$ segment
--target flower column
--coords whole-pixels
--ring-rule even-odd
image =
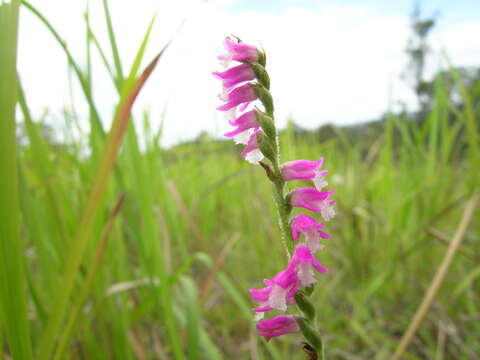
[[[324,247],[319,240],[330,238],[323,230],[324,224],[305,214],[290,215],[294,207],[300,207],[320,214],[327,221],[334,217],[333,201],[330,197],[334,190],[322,191],[328,185],[324,178],[328,171],[320,169],[323,164],[323,158],[317,161],[299,160],[281,164],[279,154],[279,141],[274,121],[274,109],[272,97],[269,91],[270,85],[269,76],[265,69],[266,59],[264,52],[251,45],[244,43],[237,38],[226,38],[224,43],[227,53],[218,57],[223,66],[227,68],[233,61],[238,63],[222,72],[213,72],[214,76],[222,81],[223,90],[219,97],[224,103],[216,109],[226,112],[229,123],[236,128],[225,134],[236,142],[246,145],[241,154],[247,161],[262,166],[273,185],[273,193],[277,208],[283,241],[287,251],[288,263],[285,269],[279,272],[270,279],[264,280],[265,287],[261,289],[250,289],[251,299],[259,305],[253,310],[257,315],[257,329],[260,335],[268,339],[295,332],[301,332],[306,340],[309,354],[314,352],[320,360],[324,358],[323,344],[319,333],[315,327],[315,309],[309,299],[314,289],[316,281],[314,273],[328,273],[327,269],[319,263],[313,254]],[[289,305],[296,305],[302,315],[278,315],[266,320],[261,320],[266,312],[275,311],[286,312]],[[296,180],[311,180],[314,188],[297,188],[285,194],[286,182]],[[302,234],[306,242],[299,242]],[[261,109],[255,104],[261,104]]]

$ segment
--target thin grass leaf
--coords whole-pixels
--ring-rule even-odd
[[[190,278],[183,276],[181,279],[181,283],[184,289],[185,309],[187,333],[187,352],[189,360],[195,360],[199,358],[200,352],[199,344],[200,340],[200,331],[201,327],[200,320],[200,316],[197,302],[198,296],[198,292],[196,286]]]
[[[3,328],[6,332],[7,340],[13,358],[27,360],[32,358],[32,354],[27,316],[27,299],[25,291],[24,251],[20,233],[19,189],[17,175],[17,149],[15,111],[17,99],[17,75],[16,68],[18,27],[19,1],[14,0],[9,3],[0,2],[0,146],[0,198],[0,309],[2,314],[0,318],[4,321]]]
[[[109,38],[115,67],[116,71],[116,76],[115,76],[117,88],[122,88],[123,84],[123,74],[121,61],[116,41],[115,33],[113,27],[111,16],[107,0],[103,0],[103,4],[108,33]]]
[[[152,18],[146,31],[142,41],[138,50],[137,51],[134,61],[128,76],[126,80],[130,83],[134,80],[137,75],[138,70],[140,67],[150,35],[156,18],[156,13]]]
[[[97,247],[95,256],[89,266],[85,281],[70,311],[70,315],[65,328],[62,333],[54,359],[58,360],[62,358],[69,343],[77,320],[83,306],[87,298],[90,293],[94,283],[95,277],[102,263],[104,255],[106,243],[112,229],[114,221],[117,217],[122,208],[124,200],[124,196],[120,196],[110,215],[108,220],[102,232],[99,243]]]
[[[85,14],[84,19],[86,23],[87,31],[89,35],[90,40],[92,41],[99,54],[102,61],[113,82],[117,88],[117,92],[120,89],[117,87],[115,75],[108,61],[104,51],[99,42],[98,39],[90,25],[90,21],[89,17]]]

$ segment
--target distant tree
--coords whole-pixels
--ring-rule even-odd
[[[428,54],[432,51],[428,43],[428,36],[436,22],[436,15],[424,18],[421,13],[421,7],[418,0],[415,4],[414,9],[411,15],[411,35],[408,41],[406,50],[409,60],[408,66],[403,75],[405,79],[413,89],[417,96],[419,108],[421,113],[425,113],[428,107],[429,101],[427,83],[425,80],[425,67]]]

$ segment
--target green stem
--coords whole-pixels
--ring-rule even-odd
[[[274,139],[270,139],[272,142],[272,147],[275,152],[275,158],[272,162],[274,173],[273,180],[273,193],[279,219],[279,223],[282,239],[287,253],[287,257],[290,258],[294,247],[294,243],[289,222],[289,216],[291,209],[285,196],[285,182],[282,176],[280,166],[280,160],[279,141],[276,128],[275,129]],[[273,120],[273,111],[268,114]]]
[[[289,221],[289,215],[290,211],[289,206],[286,201],[284,194],[285,183],[280,177],[280,180],[276,174],[276,179],[274,183],[273,189],[274,199],[276,203],[279,220],[279,224],[281,232],[282,239],[286,248],[288,258],[290,258],[293,250],[294,241],[291,232]]]
[[[325,350],[324,352],[325,348],[322,340],[321,350],[320,348],[320,354],[318,354],[319,358],[319,360],[324,360],[325,358]]]

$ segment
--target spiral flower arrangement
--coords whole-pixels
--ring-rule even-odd
[[[257,305],[253,310],[259,335],[269,339],[291,333],[301,333],[305,339],[305,347],[319,359],[324,359],[324,345],[315,324],[315,308],[309,298],[313,292],[316,282],[315,273],[324,274],[330,272],[316,259],[315,254],[324,248],[323,240],[331,237],[324,230],[324,223],[317,221],[314,217],[301,213],[291,216],[292,209],[296,207],[320,214],[324,221],[329,221],[335,216],[334,201],[330,198],[334,190],[325,190],[328,184],[325,178],[329,171],[322,169],[324,158],[315,161],[299,160],[281,163],[279,153],[279,140],[274,119],[274,106],[270,88],[270,80],[266,68],[266,57],[264,51],[235,37],[227,37],[224,42],[226,53],[217,57],[225,70],[212,72],[222,83],[222,91],[219,97],[224,103],[216,108],[226,113],[228,122],[234,129],[226,133],[226,137],[233,138],[236,143],[245,145],[240,155],[248,161],[262,166],[273,185],[274,198],[276,203],[283,240],[286,246],[288,261],[285,268],[271,278],[263,281],[264,288],[249,290],[252,299]],[[310,180],[314,187],[296,188],[287,193],[285,183],[296,180]],[[294,306],[298,308],[297,314],[283,314],[264,319],[265,315],[275,311],[286,313]]]

